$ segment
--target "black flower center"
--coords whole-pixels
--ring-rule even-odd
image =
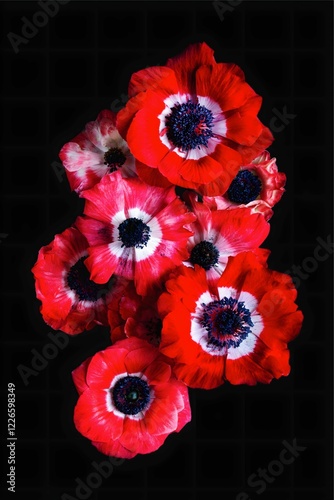
[[[202,241],[195,245],[191,251],[190,257],[190,261],[193,265],[198,264],[206,270],[208,270],[216,264],[218,263],[219,255],[219,251],[211,242],[207,241]]]
[[[150,234],[151,230],[149,226],[144,223],[141,219],[135,218],[130,218],[123,221],[118,227],[119,234],[119,238],[122,242],[122,247],[131,247],[142,248],[146,245],[150,238]]]
[[[166,117],[167,137],[172,143],[182,151],[186,151],[208,145],[208,141],[213,135],[212,129],[213,123],[213,116],[211,111],[198,103],[189,100],[185,103],[181,104],[177,104],[171,109],[171,113]]]
[[[112,397],[115,407],[121,412],[127,415],[135,415],[146,408],[150,400],[150,394],[149,385],[142,379],[136,376],[125,376],[116,382],[115,386],[111,390]]]
[[[125,163],[126,159],[125,155],[124,154],[119,148],[110,148],[104,155],[104,164],[106,164],[109,168],[111,173],[115,171]]]
[[[105,295],[108,291],[107,286],[109,285],[101,285],[94,282],[89,279],[90,274],[86,267],[84,263],[86,256],[84,256],[77,261],[70,269],[68,273],[66,278],[67,284],[71,290],[75,292],[79,300],[86,301],[92,301],[94,302]]]
[[[230,297],[224,297],[223,299],[212,302],[203,306],[203,313],[201,321],[201,325],[208,331],[208,345],[219,349],[233,347],[238,347],[242,341],[246,338],[251,331],[250,327],[254,326],[251,317],[250,311],[244,306],[244,302],[240,302]]]
[[[262,184],[258,176],[249,170],[241,170],[233,180],[227,192],[227,195],[230,201],[241,204],[246,204],[254,200],[258,197],[260,193],[262,188]]]

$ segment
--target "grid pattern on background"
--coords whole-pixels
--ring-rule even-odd
[[[20,500],[30,495],[36,500],[69,498],[154,500],[165,491],[177,499],[200,500],[209,494],[228,500],[251,500],[260,496],[261,500],[330,500],[332,467],[332,347],[331,248],[320,242],[332,238],[332,47],[332,2],[242,2],[232,8],[233,2],[220,2],[218,11],[211,2],[83,2],[73,0],[63,5],[45,21],[38,2],[1,2],[3,76],[1,80],[2,129],[1,176],[2,217],[0,228],[2,324],[2,394],[5,401],[7,382],[16,383],[17,464],[16,499]],[[217,61],[236,62],[245,72],[247,81],[264,98],[260,118],[274,133],[275,141],[269,150],[288,179],[286,192],[275,210],[266,247],[271,249],[270,266],[282,272],[289,271],[295,276],[298,287],[298,303],[306,316],[302,333],[291,345],[291,375],[267,386],[245,387],[224,386],[212,391],[190,391],[193,419],[179,434],[170,436],[163,447],[151,455],[138,457],[114,468],[113,474],[87,489],[82,486],[105,458],[75,431],[72,418],[76,397],[70,372],[89,356],[108,345],[108,330],[101,328],[71,338],[44,367],[41,356],[52,358],[55,342],[52,332],[40,317],[30,270],[36,259],[39,248],[71,224],[82,211],[83,202],[70,191],[58,158],[58,151],[105,107],[117,111],[126,101],[127,86],[131,73],[147,66],[163,64],[167,58],[177,54],[189,43],[204,40],[214,48]],[[276,476],[274,461],[279,458],[284,442],[292,443],[306,448]],[[24,42],[10,41],[7,33],[22,35],[23,17],[42,26]],[[2,429],[2,448],[6,452],[0,469],[7,472],[6,449],[7,421],[5,417]],[[17,368],[20,364],[35,370],[27,375],[25,384]],[[259,468],[270,470],[270,481],[257,478]],[[315,259],[315,249],[321,244],[322,262]],[[2,499],[8,493],[5,486],[2,490]]]

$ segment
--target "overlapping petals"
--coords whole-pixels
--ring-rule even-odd
[[[91,279],[98,283],[106,283],[114,273],[134,281],[137,293],[144,296],[149,289],[159,286],[167,273],[188,257],[187,240],[192,233],[184,226],[195,219],[195,215],[188,211],[184,203],[176,196],[174,188],[161,188],[149,186],[138,179],[123,179],[119,172],[107,175],[93,188],[82,193],[86,201],[84,211],[85,217],[78,220],[78,226],[89,242],[88,257],[85,262],[91,273]]]
[[[174,376],[167,358],[160,353],[156,348],[144,340],[134,338],[119,341],[103,351],[97,353],[73,371],[73,379],[79,394],[79,398],[74,411],[74,422],[78,431],[92,441],[93,445],[103,453],[124,458],[132,458],[138,454],[146,454],[157,450],[172,432],[178,432],[192,419],[187,387]]]
[[[160,347],[161,352],[175,360],[174,370],[178,377],[191,387],[209,389],[217,387],[227,381],[233,384],[243,384],[270,383],[272,379],[288,375],[290,371],[288,343],[294,339],[301,329],[303,315],[295,303],[297,293],[290,276],[268,269],[264,263],[251,252],[242,252],[234,257],[230,257],[224,272],[214,286],[207,282],[205,270],[195,265],[195,269],[183,267],[178,277],[173,278],[166,283],[167,291],[162,294],[158,302],[158,307],[163,317],[163,323]]]
[[[89,273],[83,262],[88,255],[87,251],[88,243],[84,236],[76,228],[70,227],[60,234],[56,235],[53,241],[40,249],[37,261],[32,270],[35,280],[36,297],[41,301],[40,311],[44,321],[54,329],[63,331],[69,334],[77,334],[90,329],[97,325],[108,325],[107,312],[107,304],[112,298],[114,293],[118,292],[127,285],[127,280],[121,277],[111,276],[109,281],[103,286],[96,284],[89,279]]]
[[[240,208],[236,210],[211,210],[209,205],[205,201],[200,203],[195,193],[185,193],[184,196],[196,216],[196,221],[190,224],[188,228],[193,231],[194,235],[189,238],[188,245],[190,256],[188,260],[183,263],[188,266],[200,265],[206,272],[208,281],[215,282],[223,272],[226,266],[229,256],[233,256],[243,251],[251,250],[265,260],[269,256],[269,251],[265,249],[259,248],[269,234],[270,227],[261,214],[252,213],[251,208]]]
[[[103,110],[99,114],[96,120],[86,124],[85,130],[63,146],[59,154],[64,166],[71,189],[79,194],[82,190],[91,188],[100,181],[101,178],[108,173],[120,170],[124,177],[131,177],[135,175],[135,160],[129,149],[127,144],[122,138],[116,128],[116,114],[108,110]]]
[[[273,138],[270,132],[260,121],[257,116],[262,100],[246,82],[242,70],[234,64],[216,62],[213,55],[213,50],[204,43],[190,45],[181,55],[169,59],[165,66],[148,68],[132,75],[129,86],[130,99],[124,109],[119,112],[117,118],[118,129],[136,158],[150,168],[155,169],[172,184],[196,190],[203,195],[214,196],[223,195],[245,160],[251,160],[272,143]]]
[[[164,66],[154,66],[135,72],[130,78],[127,104],[117,114],[105,109],[76,136],[62,147],[59,153],[71,188],[84,201],[84,208],[74,224],[41,249],[32,271],[42,317],[48,325],[72,335],[105,326],[109,346],[86,359],[71,373],[79,397],[74,409],[74,423],[78,432],[103,454],[127,459],[157,451],[171,433],[179,432],[191,419],[188,388],[213,389],[227,382],[234,385],[268,383],[290,373],[289,344],[300,332],[304,316],[297,306],[297,293],[290,276],[268,268],[269,249],[263,248],[269,233],[273,209],[285,192],[286,175],[278,170],[275,160],[267,150],[273,140],[271,132],[258,118],[263,99],[249,85],[241,68],[231,63],[216,62],[212,49],[205,43],[190,44],[182,53],[168,59]]]
[[[214,206],[219,209],[233,209],[243,207],[251,208],[253,212],[259,212],[268,220],[272,217],[273,213],[272,207],[278,203],[285,191],[286,176],[283,172],[279,172],[276,163],[276,158],[271,158],[269,151],[264,151],[250,163],[242,167],[232,182],[228,190],[223,196],[212,197],[202,197],[210,206]]]

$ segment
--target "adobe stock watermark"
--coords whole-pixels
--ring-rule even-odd
[[[28,386],[30,377],[35,377],[47,367],[49,363],[49,361],[55,359],[58,355],[59,351],[64,349],[68,345],[69,341],[68,335],[61,331],[54,332],[50,332],[46,335],[51,341],[43,346],[41,352],[38,352],[36,348],[31,349],[32,358],[29,365],[19,364],[17,368],[25,386]]]
[[[272,111],[274,115],[270,120],[269,125],[269,129],[274,133],[279,133],[283,131],[291,122],[291,121],[295,119],[297,115],[292,113],[288,113],[286,104],[285,106],[284,104],[282,111],[278,110],[277,108],[273,108]]]
[[[115,467],[119,466],[125,462],[125,459],[109,456],[107,460],[103,460],[102,462],[98,463],[94,461],[92,464],[94,471],[89,474],[84,480],[78,477],[75,480],[76,484],[75,495],[77,496],[73,496],[67,493],[63,493],[60,500],[87,500],[92,494],[95,489],[99,488],[102,484],[103,480],[109,478],[113,472],[115,465]]]
[[[52,168],[56,176],[59,183],[62,183],[64,179],[64,175],[65,177],[66,175],[65,169],[63,165],[60,161],[53,161],[51,165]]]
[[[316,240],[318,244],[313,250],[313,254],[305,257],[300,265],[293,264],[291,268],[285,271],[285,274],[290,275],[296,289],[300,287],[302,281],[308,280],[309,276],[318,270],[319,263],[324,262],[334,253],[334,245],[330,234],[324,239],[321,237],[317,237]],[[278,305],[281,303],[282,299],[281,293],[273,289],[270,293],[266,294],[266,298],[261,302],[262,308],[262,314],[270,316]]]
[[[222,20],[223,22],[226,13],[231,12],[233,12],[235,8],[241,4],[243,0],[239,0],[221,1],[216,0],[212,2],[212,4],[221,22]]]
[[[300,453],[308,449],[304,446],[297,445],[296,437],[291,444],[285,440],[282,443],[283,447],[279,454],[278,458],[273,460],[264,468],[259,467],[256,472],[253,473],[248,477],[247,482],[248,487],[254,488],[254,493],[259,495],[265,492],[268,485],[271,485],[280,475],[284,473],[286,466],[293,464],[300,455]],[[251,500],[252,498],[247,492],[241,492],[236,496],[235,500]]]
[[[41,28],[43,28],[47,25],[49,18],[53,18],[59,11],[59,7],[68,3],[71,0],[41,0],[36,3],[42,9],[35,12],[31,20],[24,16],[20,18],[23,24],[21,28],[21,35],[11,32],[7,33],[7,37],[16,55],[19,53],[21,44],[27,45],[30,40],[36,36]]]

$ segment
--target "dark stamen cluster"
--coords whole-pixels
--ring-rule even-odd
[[[206,270],[208,270],[218,263],[219,255],[219,251],[211,242],[204,240],[199,243],[192,248],[190,256],[190,261],[193,265],[198,264]]]
[[[125,163],[126,159],[126,158],[123,152],[118,148],[110,148],[104,155],[104,164],[106,164],[109,168],[110,172],[114,172],[115,171]]]
[[[246,338],[251,331],[253,324],[249,310],[244,306],[244,302],[239,302],[235,299],[230,297],[224,297],[223,299],[212,302],[208,304],[203,304],[203,312],[201,324],[208,332],[208,345],[213,346],[219,349],[233,347],[238,347],[242,341]]]
[[[122,242],[122,246],[128,247],[142,248],[147,245],[150,238],[150,234],[151,230],[141,219],[135,218],[130,218],[123,221],[118,227],[119,234],[119,238]]]
[[[190,100],[182,104],[177,104],[171,109],[171,113],[166,117],[167,137],[172,143],[182,151],[186,151],[208,145],[208,141],[213,135],[212,129],[213,123],[213,116],[210,110],[203,106]]]
[[[249,170],[241,170],[233,180],[227,192],[227,196],[231,202],[242,204],[246,204],[256,199],[259,195],[262,189],[262,184],[258,176]]]
[[[73,290],[81,301],[92,301],[94,302],[105,295],[108,291],[106,287],[108,285],[101,285],[94,282],[89,279],[90,274],[84,263],[86,256],[84,256],[77,261],[71,268],[68,273],[66,278],[67,284],[71,290]]]
[[[150,390],[148,384],[141,378],[134,376],[125,376],[116,382],[115,386],[111,389],[112,397],[115,407],[121,412],[127,415],[134,415],[145,409],[150,400]]]

